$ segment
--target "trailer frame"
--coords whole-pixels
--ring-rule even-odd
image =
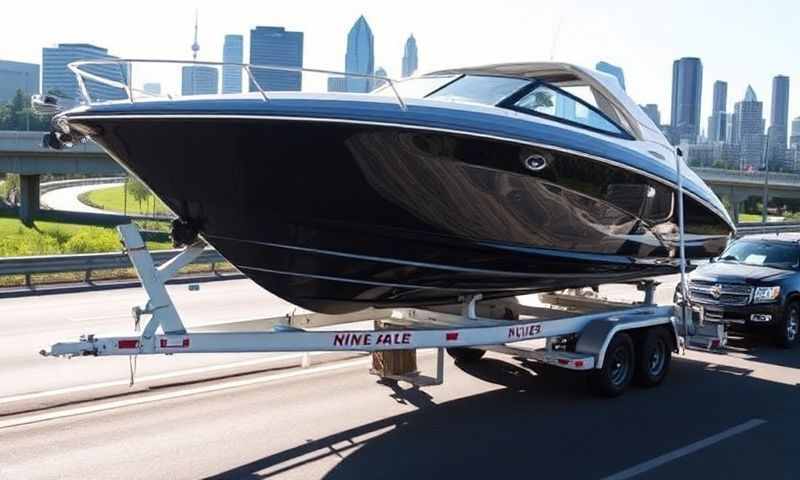
[[[401,350],[437,349],[436,378],[387,377],[412,383],[439,384],[443,382],[443,354],[445,349],[452,353],[470,349],[499,352],[572,370],[599,372],[606,366],[609,346],[623,332],[632,339],[653,328],[664,328],[658,333],[669,340],[669,354],[677,352],[681,342],[678,328],[680,312],[669,306],[655,306],[653,293],[658,283],[650,281],[639,282],[640,290],[644,291],[644,301],[638,304],[625,305],[596,298],[556,293],[546,294],[551,303],[548,307],[525,306],[507,298],[482,303],[480,294],[465,296],[458,307],[445,307],[369,309],[342,315],[303,313],[240,322],[207,326],[191,331],[187,329],[164,284],[204,251],[205,243],[199,240],[162,265],[156,267],[136,226],[129,224],[117,227],[124,245],[148,298],[145,304],[133,308],[134,332],[120,336],[84,335],[76,342],[60,342],[41,352],[45,356],[63,357],[202,353],[348,351],[371,352]],[[312,330],[318,328],[368,320],[381,322],[385,328],[378,330]],[[479,309],[488,306],[502,310],[513,310],[518,319],[491,318],[479,315]],[[537,349],[515,343],[546,338],[546,347]],[[147,316],[149,320],[140,332],[141,320]]]

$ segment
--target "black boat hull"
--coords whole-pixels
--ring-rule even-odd
[[[497,297],[562,288],[632,280],[674,272],[675,245],[664,240],[676,222],[673,189],[644,174],[573,153],[465,134],[361,123],[288,119],[117,118],[110,117],[70,119],[70,126],[90,136],[133,173],[144,181],[177,215],[197,226],[202,236],[239,269],[264,288],[304,308],[334,314],[372,306],[419,305],[454,302],[463,294],[476,293]],[[709,221],[706,207],[689,197],[685,206],[690,257],[715,256],[726,244],[729,228],[723,221]],[[532,169],[530,157],[545,161],[547,168]]]

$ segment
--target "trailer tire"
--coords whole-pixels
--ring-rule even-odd
[[[631,382],[636,364],[634,346],[632,339],[627,333],[621,332],[614,335],[608,346],[604,358],[603,367],[592,371],[589,376],[589,385],[592,392],[598,396],[611,397],[616,397],[622,394]]]
[[[455,359],[456,363],[469,363],[479,361],[484,355],[486,350],[464,347],[455,347],[451,348],[446,348],[448,355]]]
[[[634,376],[634,382],[639,386],[648,388],[656,386],[661,383],[668,373],[671,361],[672,347],[672,340],[668,332],[662,327],[655,327],[647,329],[643,332],[637,349],[636,368]]]

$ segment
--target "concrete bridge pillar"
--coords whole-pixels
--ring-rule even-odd
[[[19,214],[22,221],[26,226],[31,226],[40,209],[40,175],[20,175],[20,199]]]

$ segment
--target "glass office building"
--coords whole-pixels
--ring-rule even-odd
[[[242,68],[235,66],[229,66],[227,65],[222,67],[222,94],[242,93]],[[223,62],[228,63],[243,63],[243,35],[226,35],[224,40],[223,51]]]
[[[11,101],[15,97],[18,90],[22,91],[24,95],[28,96],[39,93],[39,82],[40,70],[39,65],[35,64],[11,61],[0,60],[0,104]]]
[[[89,44],[60,44],[56,47],[42,49],[42,93],[73,99],[80,99],[79,87],[75,74],[67,68],[69,63],[81,60],[111,60],[119,58],[108,54],[107,49]],[[86,86],[89,94],[94,101],[127,99],[125,90],[87,79]],[[128,82],[128,68],[118,64],[85,66],[85,70],[103,78],[124,83]]]
[[[286,31],[284,27],[266,26],[260,26],[250,31],[250,56],[249,63],[255,65],[267,65],[285,67],[303,67],[303,32]],[[300,91],[302,87],[302,72],[284,71],[253,68],[253,74],[260,87],[265,90],[280,91]],[[250,80],[250,91],[256,91],[257,89],[254,83]]]

